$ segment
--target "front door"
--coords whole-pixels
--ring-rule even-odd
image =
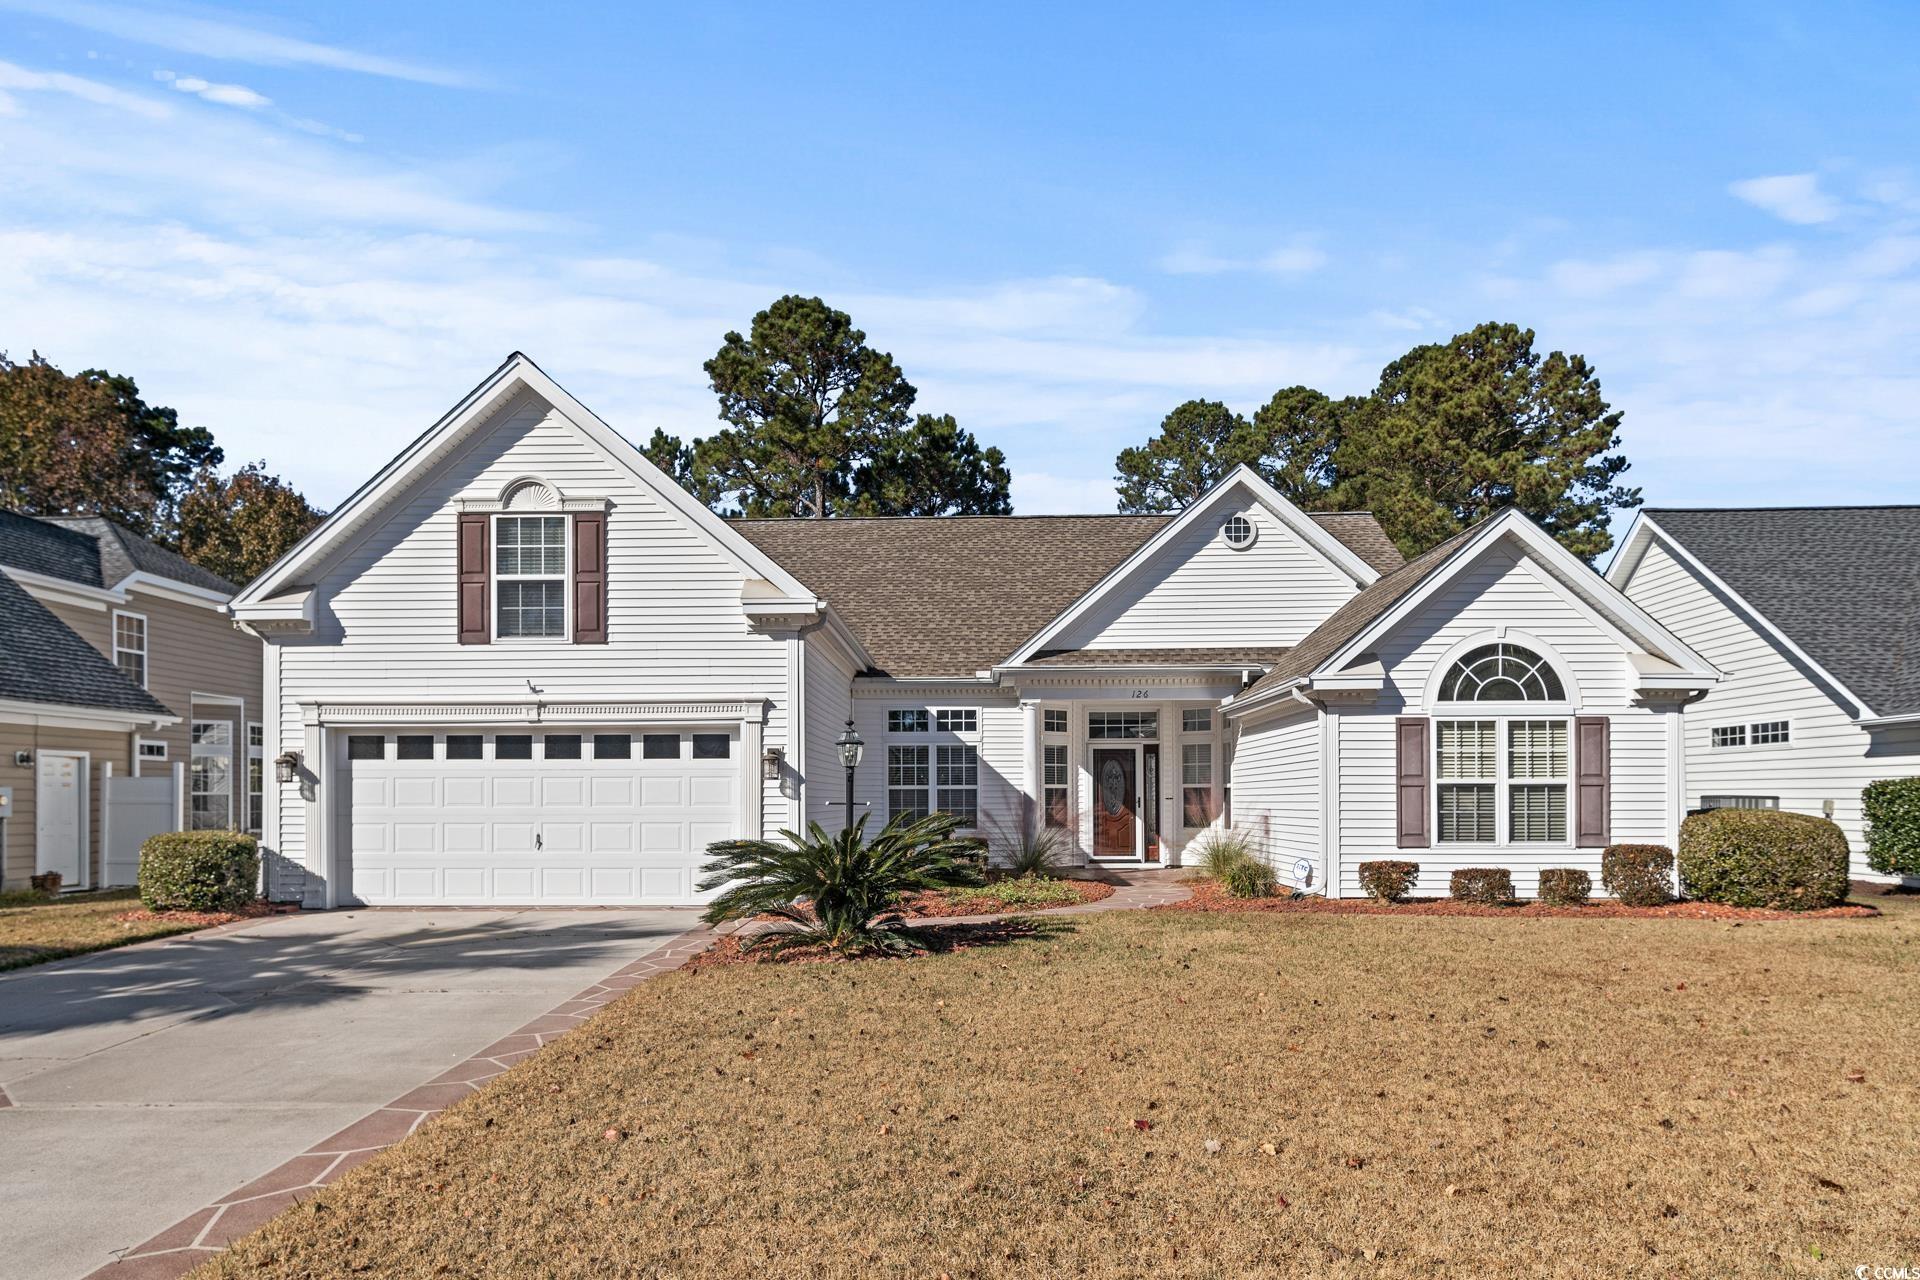
[[[1096,748],[1092,754],[1094,781],[1094,831],[1093,852],[1096,857],[1136,857],[1137,756],[1134,747],[1122,748]]]
[[[86,758],[80,755],[41,751],[36,760],[35,829],[37,866],[40,872],[59,872],[66,888],[83,886],[86,790]]]

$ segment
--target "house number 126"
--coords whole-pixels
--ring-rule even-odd
[[[1137,700],[1147,699],[1151,697],[1151,691],[1147,689],[1135,689],[1131,691],[1131,698]]]

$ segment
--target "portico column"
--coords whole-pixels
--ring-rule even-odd
[[[1042,714],[1039,702],[1023,700],[1020,704],[1024,747],[1023,794],[1021,828],[1023,837],[1029,840],[1037,837],[1044,807],[1042,728]]]

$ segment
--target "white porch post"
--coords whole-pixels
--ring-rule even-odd
[[[757,706],[754,713],[742,718],[740,725],[740,734],[743,776],[740,817],[742,838],[757,839],[763,838],[763,782],[761,778],[761,761],[763,734],[761,718]]]
[[[1029,840],[1037,838],[1044,808],[1044,795],[1042,729],[1042,715],[1040,703],[1024,699],[1020,704],[1024,750],[1022,815],[1021,822],[1023,837]]]
[[[1687,813],[1687,782],[1684,708],[1684,704],[1666,707],[1666,744],[1668,755],[1669,815],[1669,848],[1678,851],[1680,829]]]

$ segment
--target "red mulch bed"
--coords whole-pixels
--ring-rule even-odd
[[[1078,894],[1078,901],[1042,905],[1026,904],[1010,904],[1002,901],[977,898],[965,901],[952,900],[941,891],[926,891],[905,900],[902,905],[908,918],[934,918],[1048,911],[1098,901],[1113,895],[1116,886],[1106,882],[1083,880],[1062,880],[1058,882]]]
[[[846,957],[818,947],[790,947],[773,950],[745,951],[737,935],[726,935],[682,965],[683,971],[696,972],[712,968],[744,964],[813,964],[914,957],[957,952],[979,947],[999,945],[1046,932],[1046,927],[1019,918],[1002,921],[955,926],[931,926],[914,929],[910,935],[914,946],[910,951],[894,954],[883,953]]]
[[[118,914],[115,919],[125,922],[164,922],[211,926],[271,915],[283,914],[299,910],[297,906],[259,902],[250,902],[235,912],[163,911],[156,912],[141,908]]]
[[[1185,901],[1152,909],[1170,911],[1295,914],[1498,917],[1502,918],[1671,919],[1746,921],[1871,918],[1882,914],[1874,907],[1852,903],[1827,909],[1799,912],[1736,907],[1704,902],[1679,902],[1657,907],[1633,907],[1610,901],[1595,901],[1580,907],[1558,907],[1532,902],[1510,906],[1492,906],[1441,899],[1414,900],[1386,905],[1367,899],[1330,900],[1317,896],[1240,899],[1231,896],[1215,881],[1189,881],[1193,896]]]

